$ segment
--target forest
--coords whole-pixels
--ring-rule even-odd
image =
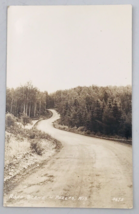
[[[47,91],[43,92],[40,91],[30,83],[28,83],[23,86],[13,89],[7,88],[6,108],[6,112],[12,113],[15,116],[20,118],[23,115],[33,118],[37,118],[41,116],[46,114],[46,110],[50,108],[54,108],[61,114],[60,124],[65,125],[71,127],[81,127],[91,133],[98,135],[102,134],[108,136],[117,136],[126,137],[127,139],[132,137],[132,90],[131,86],[119,86],[121,87],[114,86],[100,87],[93,85],[89,87],[85,87],[78,86],[78,87],[66,90],[59,90],[49,95]]]

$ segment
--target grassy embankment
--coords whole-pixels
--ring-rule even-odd
[[[60,150],[62,146],[60,142],[55,139],[54,139],[49,135],[45,133],[38,130],[37,131],[36,125],[37,127],[37,121],[34,126],[30,129],[23,128],[18,119],[18,124],[17,122],[17,118],[10,114],[7,114],[6,117],[5,143],[5,157],[4,178],[4,193],[8,192],[9,191],[16,185],[17,181],[23,178],[23,176],[30,172],[34,169],[38,167],[46,161]],[[38,121],[42,119],[41,117]]]
[[[121,142],[121,143],[132,144],[132,139],[121,138],[120,136],[108,136],[100,134],[96,133],[98,134],[94,134],[89,131],[84,128],[86,127],[78,127],[80,128],[74,127],[73,128],[63,125],[60,124],[60,119],[59,119],[53,123],[53,126],[58,129],[66,131],[75,133],[87,136],[98,138],[109,140]]]

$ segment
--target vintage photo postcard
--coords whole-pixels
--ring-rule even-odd
[[[7,77],[5,123],[5,154],[3,206],[8,207],[60,207],[83,208],[116,208],[129,209],[133,208],[132,158],[132,5],[117,5],[93,6],[10,6],[7,10]]]

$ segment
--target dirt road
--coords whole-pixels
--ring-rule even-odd
[[[37,128],[48,133],[63,143],[63,148],[44,165],[36,170],[31,174],[26,176],[24,180],[10,192],[8,206],[43,207],[71,207],[116,208],[132,208],[132,147],[129,145],[123,144],[116,142],[94,138],[59,130],[54,128],[52,123],[60,116],[52,109],[53,114],[52,118],[45,120],[39,122]]]

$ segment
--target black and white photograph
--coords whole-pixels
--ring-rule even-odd
[[[7,70],[5,124],[5,154],[3,203],[4,207],[59,207],[82,208],[110,208],[133,209],[132,152],[132,5],[82,5],[52,6],[9,6],[7,10]]]

